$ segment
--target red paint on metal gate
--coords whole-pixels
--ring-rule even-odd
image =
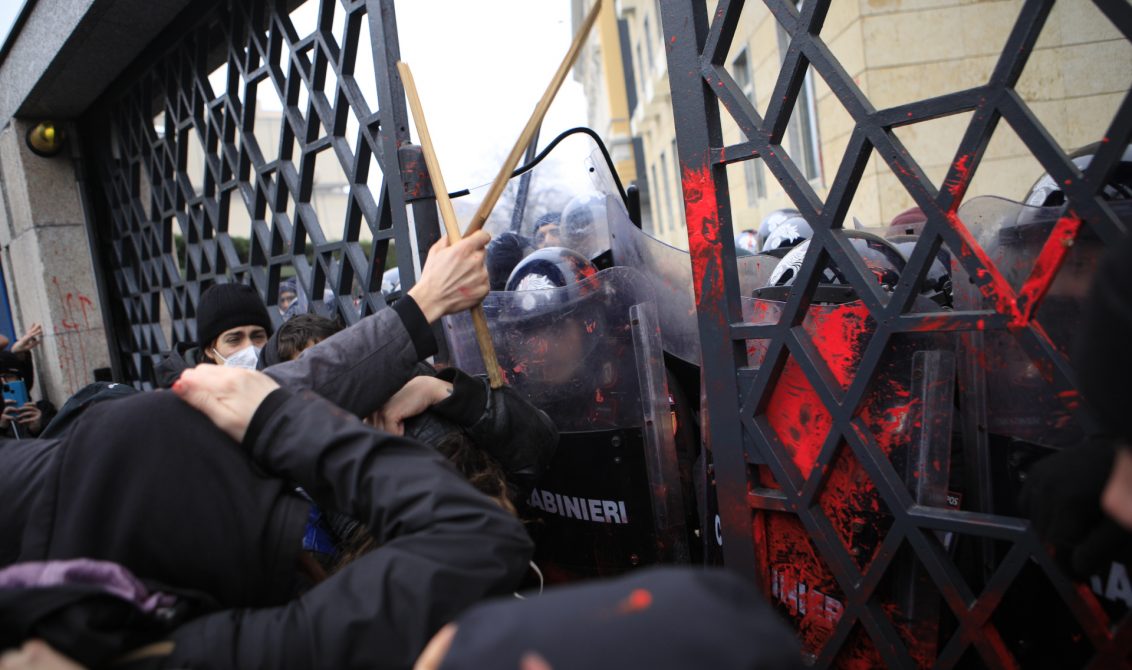
[[[723,284],[721,276],[721,256],[718,209],[714,182],[710,167],[705,166],[696,171],[684,166],[682,182],[693,274],[693,286],[698,309],[717,313],[721,309],[723,297]]]
[[[1082,225],[1081,219],[1074,214],[1059,219],[1035,261],[1033,271],[1022,287],[1015,302],[1017,308],[1010,325],[1014,327],[1024,327],[1029,323],[1038,306],[1054,280],[1068,253]]]
[[[970,167],[969,163],[971,158],[969,155],[962,155],[954,164],[955,176],[947,182],[947,187],[950,194],[955,197],[959,197],[965,190],[971,178]]]

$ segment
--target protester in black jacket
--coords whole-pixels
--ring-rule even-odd
[[[381,398],[382,408],[363,419],[379,428],[397,435],[406,435],[443,451],[480,490],[492,496],[515,503],[526,498],[547,469],[557,447],[558,431],[550,418],[512,388],[491,389],[485,376],[472,377],[453,367],[439,371],[424,362],[416,364],[412,378],[391,397]],[[275,364],[297,360],[302,355],[318,359],[323,375],[330,378],[351,373],[352,366],[346,356],[330,361],[316,345],[343,330],[334,321],[317,315],[308,314],[296,317],[279,328],[265,347],[263,361],[269,374],[276,374]],[[356,359],[365,351],[360,341],[351,345],[346,337],[343,347],[356,346]],[[402,311],[415,304],[410,296],[399,303],[397,309]],[[432,345],[431,333],[418,338]],[[341,398],[336,392],[330,399]]]
[[[182,625],[172,636],[173,648],[163,665],[174,668],[409,667],[432,634],[471,604],[488,595],[511,592],[525,571],[532,547],[522,524],[466,483],[436,451],[412,441],[374,431],[313,394],[289,392],[261,373],[211,366],[186,371],[175,391],[207,418],[167,393],[142,394],[91,407],[61,441],[37,441],[43,448],[17,468],[18,479],[0,467],[0,491],[32,501],[0,509],[0,528],[21,535],[19,561],[89,558],[118,562],[150,583],[197,595],[201,605],[225,608]],[[380,546],[299,595],[307,576],[297,568],[310,504],[294,495],[290,482],[297,482],[324,508],[341,510],[365,523]]]

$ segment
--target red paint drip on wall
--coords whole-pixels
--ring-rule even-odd
[[[1027,325],[1053,281],[1080,229],[1082,222],[1074,213],[1059,219],[1036,260],[1031,274],[1022,287],[1016,300],[1016,310],[1010,326],[1022,327]]]

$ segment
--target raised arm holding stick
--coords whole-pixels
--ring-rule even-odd
[[[465,233],[471,234],[481,229],[505,188],[508,179],[538,129],[563,81],[580,54],[581,48],[601,9],[602,0],[597,0],[586,16],[577,32],[567,53],[491,186],[487,195],[481,203]],[[411,71],[406,63],[398,62],[398,67],[409,104],[420,137],[422,149],[450,244],[460,240],[461,235],[456,217],[440,168]],[[471,312],[476,335],[491,388],[499,388],[504,384],[482,306],[478,304]]]
[[[424,156],[450,244],[454,244],[462,238],[454,209],[451,203],[431,138],[409,66],[403,62],[398,62],[397,65],[419,135]],[[491,337],[481,303],[472,308],[471,313],[477,339],[490,385],[493,390],[502,387],[504,383]]]

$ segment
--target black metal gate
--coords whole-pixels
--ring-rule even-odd
[[[104,228],[93,230],[110,282],[121,377],[148,386],[154,365],[174,344],[195,340],[195,311],[201,292],[217,279],[250,282],[272,306],[284,268],[292,267],[306,295],[350,323],[385,306],[380,286],[391,244],[395,245],[404,288],[411,287],[414,277],[405,188],[419,189],[427,180],[401,178],[423,168],[418,160],[403,171],[398,151],[408,144],[408,115],[395,65],[399,53],[393,0],[317,0],[318,22],[308,34],[299,34],[289,14],[302,3],[296,0],[200,0],[189,7],[85,117],[82,129],[93,172],[102,188],[91,193]],[[341,219],[320,221],[313,203],[316,167],[328,165],[342,176],[347,203]],[[272,97],[280,119],[277,132],[265,134],[262,107]],[[229,227],[238,216],[250,225],[249,246],[237,245]],[[359,58],[372,58],[374,83],[354,79]],[[421,227],[433,240],[438,233],[435,225]],[[420,210],[435,223],[434,206]],[[418,240],[427,250],[429,239]]]
[[[814,599],[814,584],[792,585],[793,610],[826,606],[830,627],[810,648],[819,667],[893,667],[1016,666],[1020,657],[1007,632],[1016,624],[999,616],[1006,596],[1017,606],[1020,574],[1033,569],[1066,622],[1095,653],[1083,655],[1095,667],[1123,667],[1132,646],[1132,626],[1109,621],[1091,592],[1064,577],[1023,519],[993,514],[987,488],[971,490],[961,510],[919,505],[861,415],[892,341],[923,332],[960,339],[1006,332],[1035,363],[1074,421],[1089,422],[1080,412],[1068,362],[1033,315],[1052,277],[1035,271],[1021,289],[1011,287],[956,213],[997,125],[1005,120],[1066,193],[1070,216],[1108,244],[1127,232],[1100,193],[1132,134],[1132,95],[1125,98],[1091,165],[1083,173],[1070,162],[1014,88],[1053,5],[1053,0],[1026,0],[988,81],[974,88],[886,109],[875,109],[819,35],[833,0],[766,0],[766,6],[790,39],[765,118],[759,114],[724,66],[745,2],[720,0],[710,17],[702,1],[660,0],[702,344],[709,442],[714,461],[726,565],[749,574],[782,601],[785,585],[759,567],[769,539],[759,521],[768,516],[788,517],[809,541],[797,554],[811,552],[841,594],[835,604]],[[777,324],[758,324],[743,316],[725,165],[751,159],[762,160],[815,231],[813,241]],[[929,219],[893,294],[884,295],[849,242],[842,226],[868,160],[877,154]],[[855,124],[828,197],[823,202],[781,145],[808,66],[823,78]],[[850,279],[872,331],[849,382],[843,385],[802,323],[813,310],[818,276],[827,261],[836,264]],[[800,472],[768,414],[773,394],[788,364],[799,368],[831,422],[828,435],[815,441],[814,477]],[[848,458],[879,495],[875,500],[890,522],[871,561],[862,561],[831,519],[831,474]],[[942,188],[934,186],[896,136],[895,128],[965,112],[974,112]],[[923,314],[912,310],[917,288],[943,245],[949,250],[992,308]],[[924,655],[916,630],[879,591],[880,585],[912,565],[941,601],[939,647]],[[986,483],[987,430],[968,411],[962,438],[967,467]],[[1127,39],[1132,39],[1132,6],[1121,0],[1096,0],[1095,4]],[[974,548],[974,571],[944,545],[943,532],[965,537]],[[720,108],[732,116],[747,141],[726,147],[721,135]],[[983,402],[977,376],[961,372],[960,387],[972,406]],[[1063,232],[1043,247],[1053,254],[1074,241]],[[766,353],[761,366],[750,365],[747,348],[755,343]],[[1050,612],[1025,612],[1027,625],[1055,615]],[[1042,667],[1066,667],[1050,656]]]
[[[988,81],[974,88],[886,109],[875,109],[819,36],[834,0],[764,0],[790,41],[765,118],[758,114],[723,64],[745,2],[719,0],[710,19],[703,1],[661,0],[703,357],[703,379],[726,562],[784,598],[785,583],[763,571],[767,516],[787,517],[839,593],[837,599],[795,582],[790,598],[822,609],[830,626],[812,648],[817,665],[908,667],[1015,666],[1020,655],[1009,639],[1017,622],[1000,613],[1016,606],[1022,575],[1033,571],[1085,642],[1094,668],[1123,665],[1132,647],[1132,625],[1110,621],[1090,591],[1064,577],[1024,520],[993,512],[984,380],[970,359],[961,360],[959,382],[974,411],[963,413],[962,451],[973,485],[960,510],[922,505],[861,415],[895,341],[923,334],[948,335],[976,352],[983,337],[1004,332],[1039,368],[1068,416],[1085,426],[1067,360],[1035,316],[1053,276],[1034,273],[1021,288],[1012,287],[957,213],[996,127],[1005,120],[1065,192],[1078,227],[1045,245],[1050,251],[1077,235],[1080,220],[1105,244],[1127,232],[1100,192],[1132,136],[1132,96],[1125,98],[1092,163],[1084,172],[1073,166],[1014,88],[1055,2],[1027,0]],[[392,243],[406,288],[414,277],[410,249],[424,248],[439,232],[422,167],[408,148],[407,115],[395,68],[399,50],[392,0],[319,0],[316,29],[300,36],[289,16],[297,0],[197,0],[82,120],[86,154],[100,188],[91,193],[102,229],[93,230],[108,278],[121,375],[144,386],[152,382],[153,364],[176,343],[195,340],[194,316],[201,292],[216,280],[250,281],[271,305],[285,268],[292,268],[313,302],[323,299],[349,323],[385,306],[379,287]],[[761,160],[816,231],[789,298],[773,323],[756,323],[743,316],[725,166],[741,160]],[[868,161],[875,152],[929,219],[892,295],[881,293],[841,228]],[[828,197],[822,200],[781,145],[809,67],[824,79],[855,124]],[[806,329],[822,267],[831,261],[844,271],[858,295],[869,335],[844,385]],[[814,445],[814,477],[799,471],[769,413],[775,389],[791,364],[811,389],[830,425]],[[847,459],[876,492],[876,505],[888,519],[869,560],[861,560],[831,519],[830,474]],[[960,113],[972,115],[942,188],[934,186],[897,137],[893,129]],[[915,311],[916,290],[941,248],[947,248],[991,307],[941,313]],[[880,592],[898,576],[933,587],[942,610],[933,614],[942,643],[925,653],[911,621]],[[343,173],[347,204],[341,221],[320,220],[313,203],[316,166],[328,161]],[[1123,0],[1092,0],[1125,37],[1132,40],[1132,7]],[[267,95],[279,98],[280,127],[273,137],[256,136],[259,102]],[[354,76],[357,58],[368,54],[373,60],[377,100],[368,99]],[[725,147],[720,126],[720,107],[733,117],[747,140]],[[235,211],[250,222],[250,244],[245,252],[229,232]],[[417,230],[412,229],[405,204],[421,198]],[[944,533],[968,539],[968,551],[957,555]],[[761,365],[751,365],[751,347],[762,352]]]

